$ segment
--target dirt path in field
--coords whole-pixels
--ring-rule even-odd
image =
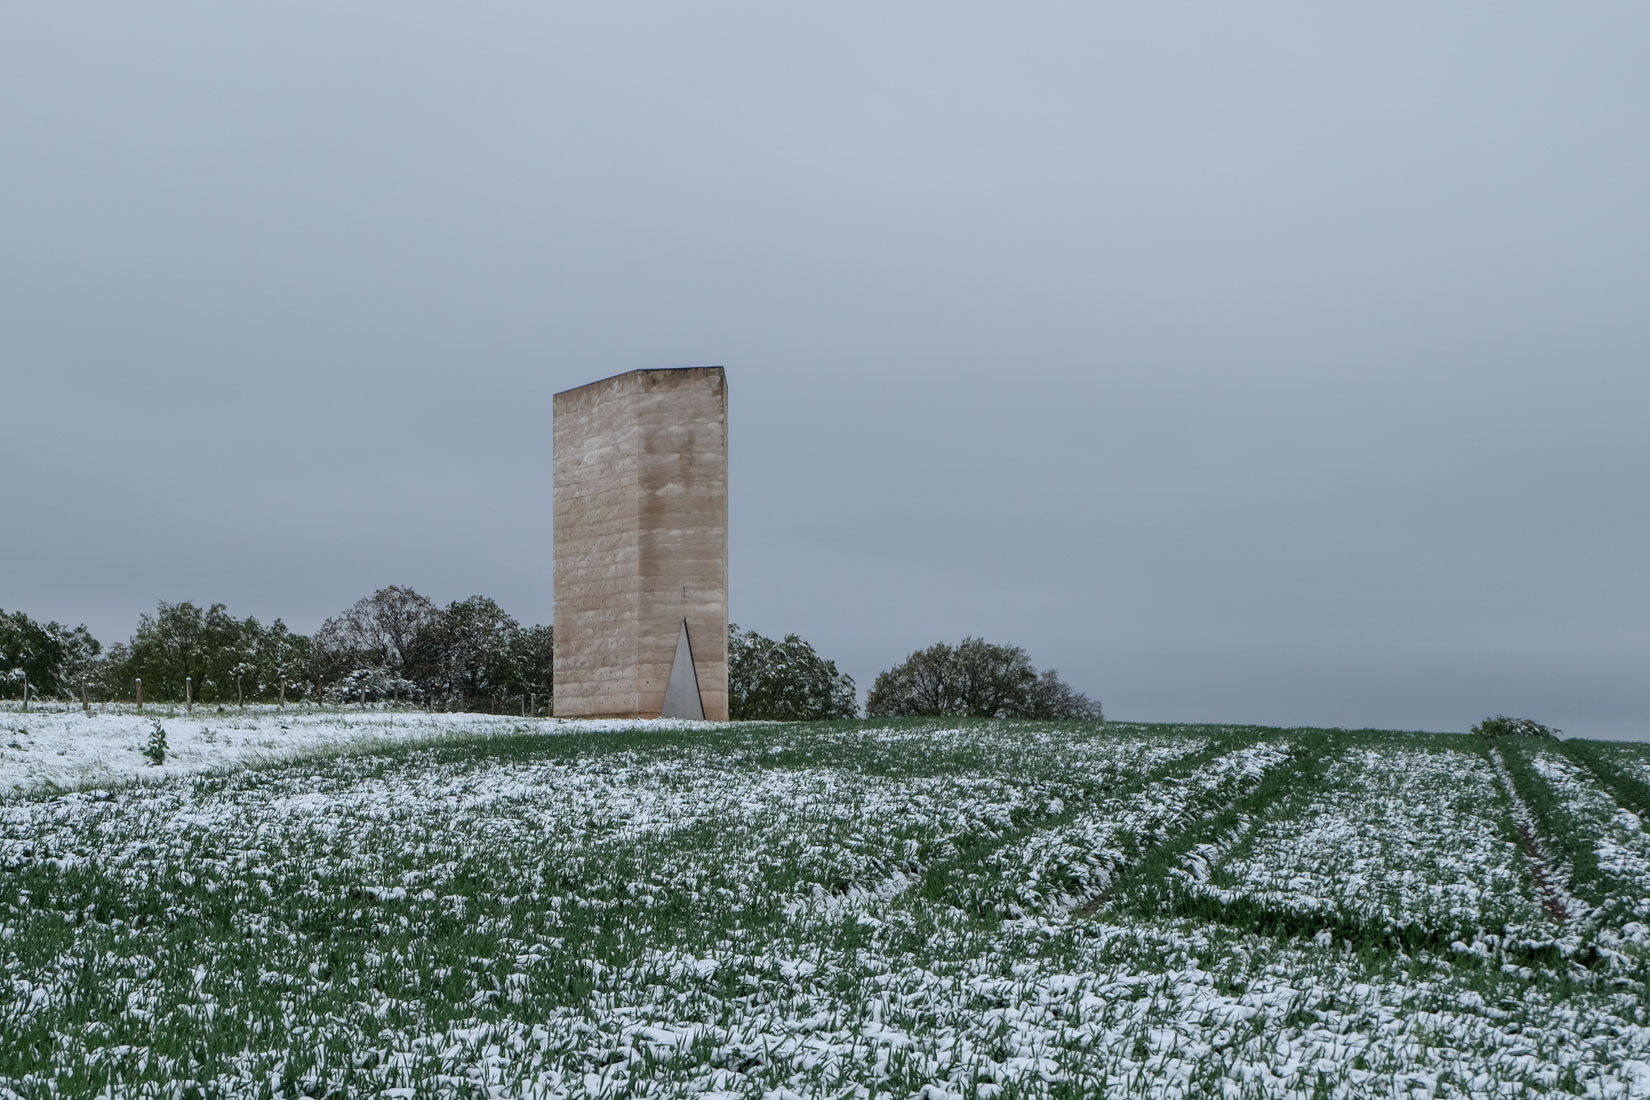
[[[1542,849],[1536,834],[1533,815],[1515,788],[1510,771],[1498,749],[1491,748],[1490,756],[1511,803],[1513,820],[1523,852],[1530,866],[1543,911],[1555,924],[1565,924],[1583,912],[1585,907],[1569,892],[1560,875],[1556,873]]]
[[[1555,882],[1528,825],[1522,821],[1515,821],[1522,848],[1531,868],[1533,877],[1540,895],[1541,905],[1547,916],[1556,923],[1562,924],[1571,920],[1571,913],[1565,904],[1563,887]]]

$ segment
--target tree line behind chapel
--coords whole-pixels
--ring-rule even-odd
[[[133,702],[139,680],[147,703],[183,703],[187,692],[197,704],[220,705],[263,703],[401,704],[443,710],[549,714],[552,696],[553,627],[521,624],[492,599],[479,595],[440,606],[409,587],[389,585],[326,620],[312,636],[295,633],[279,617],[268,624],[232,615],[222,603],[160,602],[155,613],[142,615],[130,639],[105,647],[84,628],[37,622],[20,611],[0,612],[0,698],[101,702]],[[1066,684],[1054,670],[1037,671],[1022,648],[967,637],[960,644],[935,643],[880,674],[867,695],[867,716],[949,716],[1100,719],[1100,705]],[[860,710],[855,682],[795,633],[776,640],[730,623],[729,650],[730,716],[736,720],[820,720],[858,717]]]

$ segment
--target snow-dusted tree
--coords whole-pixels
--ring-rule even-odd
[[[107,660],[89,670],[93,679],[102,679],[105,691],[120,697],[131,690],[132,679],[142,678],[147,700],[181,702],[185,697],[185,679],[193,680],[193,698],[200,703],[275,701],[282,677],[287,680],[290,694],[310,676],[311,646],[309,638],[292,633],[279,618],[267,629],[253,616],[238,621],[219,603],[205,609],[186,601],[175,604],[161,603],[155,616],[143,615],[129,644],[112,647]],[[72,637],[66,636],[65,649],[73,650]]]
[[[383,667],[355,669],[328,684],[323,697],[326,701],[343,704],[386,701],[396,699],[415,702],[421,695],[421,686],[396,676]]]
[[[875,716],[921,715],[1000,716],[1020,708],[1038,677],[1027,655],[1019,646],[989,644],[978,638],[968,637],[955,647],[942,642],[911,654],[905,662],[877,676],[868,699],[868,713]]]
[[[286,683],[288,699],[295,699],[303,695],[305,682],[310,678],[313,653],[311,639],[292,632],[279,617],[267,628],[259,632],[252,659],[257,684],[256,697],[264,699],[278,698],[282,682]]]
[[[542,711],[551,707],[553,695],[553,657],[554,643],[553,628],[548,625],[537,625],[519,630],[510,642],[507,657],[511,680],[510,694],[535,696]]]
[[[1104,720],[1100,703],[1077,691],[1060,679],[1056,670],[1050,669],[1043,671],[1031,686],[1023,712],[1016,716],[1040,719],[1065,719]]]
[[[431,601],[406,586],[390,586],[365,597],[341,614],[327,620],[313,638],[317,673],[330,683],[359,669],[383,668],[395,679],[421,683],[439,675],[436,631],[441,613]]]
[[[912,653],[904,662],[878,675],[868,695],[866,714],[871,717],[962,714],[954,670],[954,648],[945,643]]]
[[[1492,741],[1501,737],[1533,737],[1551,739],[1557,739],[1562,731],[1526,718],[1510,718],[1502,715],[1488,717],[1472,728],[1472,732]]]
[[[62,690],[61,675],[65,659],[63,628],[55,623],[41,625],[21,611],[9,612],[0,611],[0,697],[17,698],[22,694],[25,675],[31,696],[55,696]]]
[[[791,633],[780,642],[729,624],[729,716],[736,720],[817,720],[854,717],[859,713],[854,682],[847,674],[838,672],[834,662],[821,658],[809,643]]]
[[[231,617],[223,604],[213,604],[204,610],[188,600],[176,604],[160,603],[154,616],[143,614],[128,646],[122,649],[123,665],[115,675],[124,684],[141,677],[146,700],[183,702],[186,678],[194,682],[194,698],[201,703],[235,699],[234,669],[245,659],[247,625]]]
[[[525,696],[536,693],[546,705],[551,698],[552,631],[548,626],[526,630],[491,598],[477,595],[441,608],[408,587],[393,586],[381,589],[325,623],[313,638],[311,666],[326,685],[326,697],[350,702],[382,698],[424,699],[444,707],[499,709],[518,706]]]
[[[100,678],[101,643],[91,635],[84,625],[70,629],[53,622],[47,625],[60,644],[62,656],[58,667],[56,695],[66,698],[74,698],[84,689],[89,690]]]
[[[440,615],[434,633],[445,693],[464,708],[473,708],[484,702],[495,707],[513,693],[514,677],[510,662],[513,647],[522,630],[519,623],[490,598],[478,595],[450,604]]]
[[[993,644],[976,637],[967,637],[955,647],[942,642],[911,654],[906,661],[878,675],[867,700],[868,716],[962,716],[1042,718],[1099,718],[1100,707],[1062,682],[1053,669],[1039,676],[1025,651],[1018,646]]]

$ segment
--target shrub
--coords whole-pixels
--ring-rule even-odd
[[[345,704],[396,699],[415,701],[422,696],[419,685],[392,675],[387,669],[377,667],[355,669],[334,683],[327,686],[323,695],[324,701]]]
[[[1100,703],[1077,691],[1060,679],[1056,670],[1049,669],[1043,671],[1031,688],[1023,717],[1041,719],[1061,719],[1104,720]]]
[[[1490,740],[1508,736],[1525,736],[1555,739],[1562,731],[1539,723],[1527,718],[1514,718],[1498,715],[1485,719],[1471,729],[1473,733]]]
[[[911,654],[904,662],[878,675],[867,701],[868,716],[966,716],[1053,719],[1075,718],[1101,719],[1101,706],[1063,682],[1053,669],[1039,674],[1021,647],[986,642],[970,636],[954,647],[942,642]]]
[[[837,670],[834,662],[821,658],[809,643],[792,633],[780,642],[729,624],[729,713],[733,720],[805,721],[855,717],[858,713],[857,694],[853,678]]]

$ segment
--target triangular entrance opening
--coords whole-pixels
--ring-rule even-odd
[[[691,648],[686,619],[684,618],[666,691],[661,717],[685,718],[703,720],[704,714]]]

